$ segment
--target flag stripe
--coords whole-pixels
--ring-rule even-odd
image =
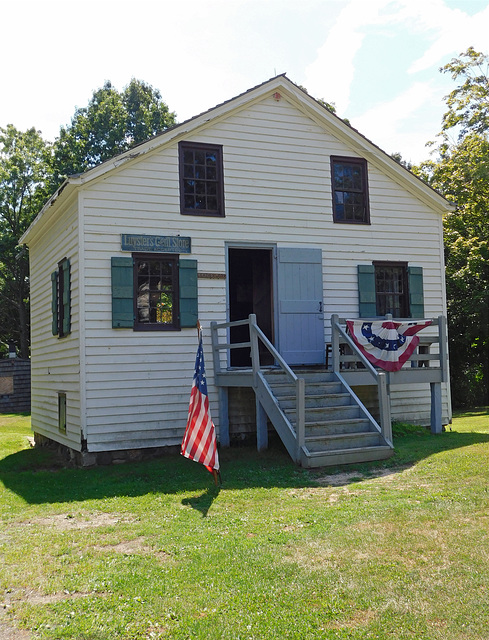
[[[210,471],[219,470],[219,464],[215,428],[210,415],[202,343],[202,336],[200,335],[190,399],[187,424],[181,447],[181,454],[186,457],[202,464]]]

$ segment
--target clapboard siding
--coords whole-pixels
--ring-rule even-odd
[[[307,114],[297,97],[278,101],[266,96],[202,123],[190,133],[177,130],[171,141],[119,165],[80,186],[80,197],[58,218],[31,251],[35,289],[33,309],[33,372],[37,383],[33,398],[36,424],[45,436],[57,429],[56,394],[62,384],[68,395],[69,428],[65,438],[76,450],[82,431],[90,451],[179,444],[186,422],[197,342],[196,329],[162,332],[135,332],[130,329],[112,329],[110,257],[130,254],[121,251],[120,235],[126,233],[191,236],[192,254],[181,257],[198,260],[198,272],[226,274],[226,246],[244,245],[322,248],[325,320],[324,329],[325,341],[330,339],[329,315],[358,317],[357,265],[380,259],[408,262],[423,267],[426,314],[433,315],[444,313],[441,215],[409,190],[383,173],[373,155],[368,161],[371,225],[334,224],[332,214],[330,155],[359,156],[358,152],[333,133],[318,114]],[[178,172],[178,139],[223,145],[226,218],[180,216]],[[204,344],[211,412],[219,431],[218,405],[210,346],[210,321],[226,322],[227,280],[198,279],[199,317],[204,329]],[[50,273],[65,255],[72,261],[72,296],[81,302],[72,306],[72,335],[61,340],[50,336]],[[399,390],[392,393],[394,410],[429,415],[429,389]],[[415,409],[408,409],[409,397],[415,398]],[[78,274],[79,252],[82,272]]]
[[[58,441],[78,451],[81,445],[80,406],[80,362],[79,351],[80,317],[77,301],[79,297],[79,269],[77,200],[70,205],[63,219],[55,219],[36,244],[36,249],[30,251],[31,305],[32,347],[31,351],[32,401],[32,428],[35,432]],[[71,293],[71,334],[60,339],[51,333],[51,274],[63,258],[70,259]],[[67,431],[64,435],[58,431],[58,392],[65,392],[67,396]]]

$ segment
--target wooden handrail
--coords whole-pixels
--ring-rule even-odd
[[[253,376],[253,387],[257,396],[265,394],[262,398],[265,402],[276,401],[262,373],[258,340],[263,344],[288,379],[295,385],[297,418],[295,436],[296,462],[300,461],[302,447],[305,445],[305,380],[296,375],[258,325],[255,314],[250,314],[248,319],[218,324],[215,321],[211,322],[211,332],[213,359],[215,375],[221,371],[219,352],[223,350],[229,350],[234,348],[251,347],[251,360]],[[243,343],[219,343],[218,330],[249,325],[250,341]]]
[[[388,391],[386,374],[375,369],[367,359],[361,352],[353,341],[340,324],[340,320],[337,314],[331,316],[333,353],[332,354],[333,364],[333,370],[335,374],[348,389],[352,394],[353,392],[340,372],[340,362],[339,355],[340,335],[343,337],[345,342],[349,345],[375,381],[378,389],[379,410],[380,416],[380,426],[383,437],[390,444],[392,444],[392,427],[389,395]]]

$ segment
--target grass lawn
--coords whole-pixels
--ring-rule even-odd
[[[489,632],[489,410],[456,415],[451,430],[436,437],[426,431],[398,424],[395,456],[388,461],[333,469],[308,471],[295,467],[277,443],[263,455],[247,447],[221,451],[223,487],[215,488],[210,474],[202,467],[177,455],[147,462],[92,469],[65,469],[57,467],[50,451],[29,448],[30,418],[0,415],[0,639],[37,638],[56,640],[243,639],[393,639],[488,640]]]

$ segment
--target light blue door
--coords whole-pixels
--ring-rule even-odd
[[[278,314],[279,351],[289,365],[324,364],[325,358],[322,265],[322,249],[300,248],[279,248],[277,252]]]

